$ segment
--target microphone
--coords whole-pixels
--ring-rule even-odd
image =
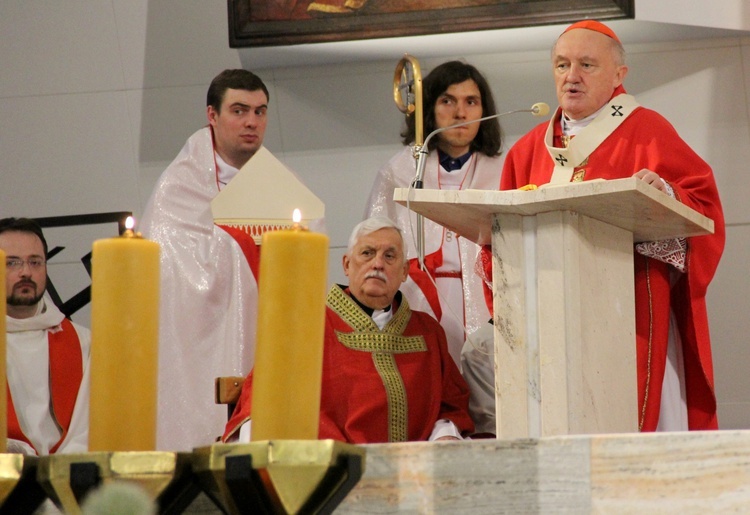
[[[478,119],[460,123],[436,129],[429,134],[420,148],[415,151],[418,153],[417,162],[417,172],[411,187],[418,189],[423,189],[423,178],[429,140],[434,136],[440,133],[451,129],[502,117],[507,115],[524,112],[529,112],[534,116],[544,116],[548,114],[550,110],[549,105],[543,102],[534,103],[529,109],[521,109],[508,111],[501,113],[484,117]]]
[[[530,109],[518,109],[484,117],[478,119],[460,123],[445,127],[436,129],[430,133],[424,141],[421,147],[415,149],[417,156],[417,170],[415,178],[410,187],[416,189],[423,189],[423,178],[429,140],[434,136],[440,133],[451,129],[505,116],[511,114],[525,112],[529,112],[534,116],[544,116],[548,114],[550,110],[549,105],[543,102],[539,102],[532,105]],[[416,243],[419,266],[424,270],[425,245],[424,238],[424,228],[422,215],[417,215],[417,233],[418,237]]]

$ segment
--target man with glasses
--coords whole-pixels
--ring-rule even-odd
[[[0,248],[5,252],[7,317],[7,381],[10,394],[7,401],[8,451],[34,455],[85,452],[88,446],[89,377],[90,331],[66,319],[60,310],[44,296],[47,280],[46,256],[47,244],[40,226],[33,220],[22,218],[5,218],[0,221]]]

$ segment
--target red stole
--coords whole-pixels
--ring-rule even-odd
[[[60,439],[50,450],[50,454],[54,453],[65,439],[68,431],[83,375],[81,345],[76,332],[71,322],[67,319],[63,319],[61,326],[62,330],[53,333],[48,330],[50,379],[50,391],[53,416],[62,430]],[[33,445],[23,433],[17,417],[9,387],[6,382],[7,401],[8,437],[14,439],[23,441],[33,447]]]
[[[437,289],[430,277],[436,278],[436,269],[443,264],[442,250],[442,246],[434,253],[425,256],[424,261],[425,270],[420,268],[418,258],[410,260],[409,276],[417,285],[422,292],[429,304],[433,312],[436,319],[440,322],[442,315],[442,310]]]
[[[240,229],[224,225],[217,225],[230,235],[237,243],[240,247],[250,267],[256,282],[258,281],[259,273],[259,249],[252,237]]]

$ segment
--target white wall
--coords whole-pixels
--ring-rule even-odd
[[[69,0],[65,2],[29,0],[4,2],[0,7],[0,121],[1,189],[0,216],[52,216],[127,210],[140,215],[157,177],[193,131],[205,124],[205,90],[211,78],[224,68],[241,66],[239,51],[228,48],[226,0]],[[628,44],[631,70],[625,85],[645,105],[657,109],[674,123],[680,133],[715,169],[728,223],[727,249],[708,295],[721,421],[723,428],[750,428],[750,346],[746,345],[750,334],[750,280],[746,271],[750,257],[750,183],[746,178],[750,152],[750,38]],[[350,228],[361,218],[370,185],[379,166],[400,148],[398,139],[402,118],[391,99],[391,81],[400,53],[385,61],[309,67],[279,67],[257,70],[271,90],[271,116],[266,143],[269,149],[299,173],[308,186],[327,203],[327,223],[332,242],[329,279],[343,281],[339,263]],[[464,57],[486,72],[501,110],[527,107],[540,100],[555,105],[546,50],[455,56],[446,48],[445,55],[420,61],[425,71],[449,57]],[[102,227],[73,237],[71,246],[53,262],[50,272],[64,299],[87,285],[87,277],[79,261],[93,239],[110,235],[112,228]],[[509,145],[538,121],[521,113],[502,120]],[[72,240],[69,231],[49,231],[50,244]],[[85,324],[89,317],[86,309],[76,317]]]
[[[655,21],[666,21],[688,25],[697,26],[726,28],[742,30],[750,30],[750,7],[746,0],[713,0],[698,6],[692,5],[687,8],[684,0],[636,0],[635,19]]]

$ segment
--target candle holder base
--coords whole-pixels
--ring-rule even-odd
[[[73,514],[82,513],[80,507],[86,495],[99,486],[114,481],[128,481],[138,485],[159,505],[159,513],[181,513],[200,492],[199,486],[195,483],[191,468],[191,454],[155,451],[135,451],[133,452],[95,452],[75,454],[52,455],[39,458],[37,479],[53,502],[66,513]]]
[[[21,454],[0,454],[0,513],[31,514],[45,501],[47,495],[36,480],[38,458],[34,456],[28,456]]]
[[[195,449],[193,455],[193,470],[205,493],[225,511],[231,513],[330,513],[340,503],[359,480],[364,472],[365,452],[361,447],[332,440],[271,440],[240,444],[219,444]]]

